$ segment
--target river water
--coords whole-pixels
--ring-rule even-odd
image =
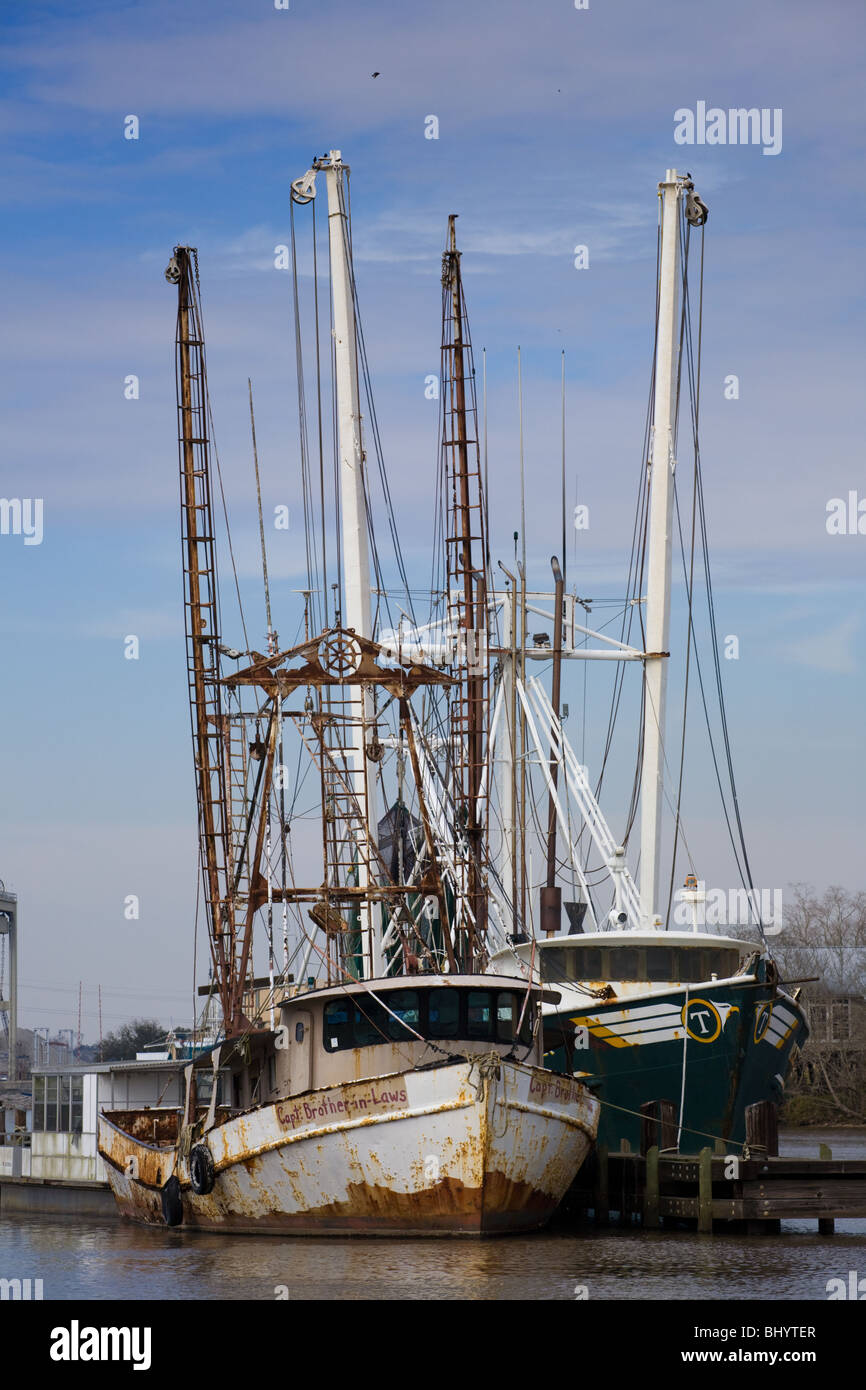
[[[480,1241],[394,1239],[385,1241],[329,1238],[232,1237],[139,1227],[120,1222],[9,1215],[0,1222],[0,1276],[43,1279],[43,1298],[67,1300],[275,1300],[572,1300],[579,1298],[610,1300],[826,1300],[829,1279],[849,1279],[850,1270],[866,1277],[866,1220],[838,1221],[835,1236],[818,1235],[816,1222],[784,1222],[780,1236],[718,1235],[712,1238],[685,1231],[643,1231],[637,1227],[548,1231],[531,1236]],[[834,1158],[866,1158],[866,1130],[808,1129],[781,1133],[780,1152],[817,1157],[820,1141],[831,1145]]]

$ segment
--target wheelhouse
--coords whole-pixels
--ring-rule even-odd
[[[463,1041],[532,1045],[533,1014],[525,990],[457,987],[448,985],[433,989],[404,988],[390,991],[385,996],[356,994],[331,1000],[323,1009],[322,1044],[330,1052],[391,1042],[434,1040],[438,1042]]]
[[[653,945],[571,946],[549,948],[540,952],[541,976],[545,982],[594,981],[692,983],[714,979],[726,979],[738,974],[743,952],[737,947],[725,946],[651,944]]]

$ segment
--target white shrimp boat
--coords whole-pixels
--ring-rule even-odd
[[[599,1105],[578,1081],[543,1070],[531,1028],[524,1027],[535,1066],[517,1060],[511,1045],[454,1038],[464,1057],[418,1041],[337,1051],[325,1050],[330,1032],[351,1026],[333,1017],[401,996],[423,1015],[437,999],[440,1013],[493,996],[499,1027],[526,999],[526,983],[499,978],[499,990],[478,989],[485,977],[428,977],[397,981],[319,991],[282,1006],[285,1033],[262,1038],[249,1063],[257,1075],[273,1058],[284,1098],[233,1111],[217,1104],[192,1122],[175,1111],[100,1116],[99,1142],[110,1184],[123,1215],[151,1224],[252,1233],[315,1235],[480,1235],[532,1230],[545,1224],[569,1187],[594,1138]],[[289,1040],[282,1050],[273,1046],[282,1036]],[[314,1083],[296,1090],[298,1078]]]
[[[333,601],[324,585],[307,591],[306,640],[281,652],[273,629],[262,526],[268,653],[228,648],[222,639],[210,463],[210,418],[195,251],[176,246],[166,277],[178,286],[177,366],[187,650],[202,869],[215,991],[222,1010],[222,1042],[187,1066],[184,1111],[156,1109],[100,1115],[98,1146],[122,1215],[144,1222],[211,1231],[313,1234],[488,1234],[530,1230],[545,1224],[575,1177],[597,1131],[599,1104],[584,1084],[543,1068],[542,1000],[559,998],[537,983],[490,974],[483,813],[487,781],[483,695],[489,675],[467,659],[465,642],[437,667],[378,642],[371,600],[371,505],[361,438],[357,313],[342,160],[334,151],[292,186],[295,203],[312,202],[317,171],[325,171],[328,191],[336,396],[337,476],[333,512],[340,522]],[[444,270],[447,374],[452,387],[446,486],[463,501],[453,509],[453,627],[472,632],[483,603],[487,561],[473,558],[480,518],[477,444],[468,428],[470,383],[459,260],[452,223]],[[322,853],[291,862],[285,793],[286,733],[317,773]],[[411,698],[448,689],[452,724],[443,740],[451,755],[444,774]],[[253,976],[254,924],[265,929],[269,974]],[[277,965],[273,917],[283,911],[284,963]],[[289,911],[299,945],[289,953]],[[384,796],[393,803],[383,822],[377,811]],[[322,492],[322,567],[327,558]],[[246,664],[224,675],[223,659]],[[308,553],[320,535],[307,526]]]

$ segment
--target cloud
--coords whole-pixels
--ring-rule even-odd
[[[855,614],[841,620],[828,629],[816,631],[807,637],[787,642],[778,648],[779,656],[789,661],[820,671],[843,675],[854,673],[858,669],[856,641],[861,625],[860,616]]]

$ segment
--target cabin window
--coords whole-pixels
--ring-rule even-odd
[[[675,953],[670,947],[649,947],[646,952],[647,970],[646,977],[649,982],[671,982],[677,979],[674,960]]]
[[[542,979],[554,983],[574,980],[600,980],[604,978],[601,949],[594,947],[543,949],[540,953]]]
[[[428,1012],[429,1024],[428,1033],[430,1037],[444,1039],[457,1037],[459,1033],[460,1009],[460,996],[457,990],[447,987],[431,990],[428,996]]]
[[[303,1043],[305,1034],[305,1027],[304,1022],[300,1021],[296,1023],[295,1032],[295,1041],[298,1043]]]
[[[388,1035],[386,1025],[387,1016],[376,1001],[366,997],[363,1002],[354,1006],[354,1039],[345,1046],[369,1046],[386,1042]]]
[[[525,994],[507,996],[500,994],[500,1001],[507,997],[512,1000],[513,1018],[513,1027],[507,1038],[499,1038],[503,1041],[518,1038],[523,1045],[529,1046],[532,1041],[532,1023],[533,1011],[531,1001],[527,1001]],[[517,1029],[522,1015],[522,1023],[518,1034]]]
[[[532,1011],[528,1004],[524,1011],[524,995],[510,991],[464,990],[443,986],[423,991],[411,990],[388,991],[381,996],[388,1009],[366,996],[358,1002],[347,1000],[332,1001],[325,1006],[323,1037],[325,1051],[332,1052],[344,1049],[377,1045],[389,1042],[413,1042],[415,1033],[431,1039],[482,1039],[486,1041],[512,1042],[515,1038],[518,1020],[523,1011],[523,1025],[520,1031],[520,1042],[528,1046],[532,1040]]]
[[[467,1037],[472,1038],[482,1038],[486,1039],[491,1037],[492,1014],[491,995],[489,991],[469,991],[468,996]]]
[[[721,948],[715,949],[707,948],[704,953],[705,978],[709,979],[713,975],[720,979],[727,978],[735,973],[739,962],[739,951]]]
[[[354,1012],[352,1004],[347,1000],[338,1000],[327,1003],[324,1012],[324,1033],[326,1049],[331,1051],[354,1046],[352,1025]],[[296,1026],[296,1041],[297,1039],[297,1028],[303,1029],[303,1023]]]
[[[575,953],[565,948],[551,948],[540,951],[541,975],[544,980],[552,982],[562,981],[575,978],[571,968],[572,963],[570,959]]]
[[[570,978],[588,980],[599,980],[603,979],[602,954],[598,947],[576,948],[569,953],[573,959],[572,974]]]
[[[681,982],[690,983],[700,982],[708,978],[703,967],[703,952],[695,948],[682,947],[677,953],[678,961],[678,970],[675,978]]]
[[[639,950],[635,947],[622,947],[609,950],[609,978],[614,981],[628,982],[641,980],[642,976],[639,967]]]
[[[420,1031],[420,1010],[417,992],[410,990],[392,991],[384,1000],[391,1012],[387,1017],[387,1029],[389,1037],[397,1041],[405,1041]],[[408,1026],[404,1028],[403,1021]],[[391,1015],[397,1014],[396,1018]]]
[[[514,994],[499,993],[497,1001],[497,1010],[496,1037],[498,1041],[509,1042],[514,1039],[516,1025],[519,1015],[515,1007],[516,1002]]]

